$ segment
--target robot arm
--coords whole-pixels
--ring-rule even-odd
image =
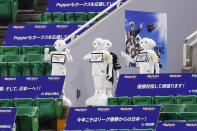
[[[113,60],[111,55],[110,54],[109,52],[106,56],[105,60],[108,64],[109,70],[107,75],[107,79],[111,79],[112,75],[113,64]]]
[[[73,60],[72,55],[71,57],[70,51],[71,50],[67,49],[65,51],[67,55],[66,54],[68,62],[72,62]]]
[[[83,60],[90,60],[91,58],[91,53],[89,53],[83,57]]]
[[[51,55],[49,53],[49,48],[45,48],[44,51],[44,59],[45,61],[49,61],[51,59]]]
[[[136,57],[132,58],[128,55],[123,52],[121,52],[121,55],[128,61],[132,63],[136,63]]]
[[[151,59],[154,63],[155,73],[158,74],[160,70],[159,63],[159,58],[156,53],[152,55],[151,58]]]
[[[116,70],[115,72],[116,80],[120,79],[119,78],[119,74],[120,76],[119,70]]]

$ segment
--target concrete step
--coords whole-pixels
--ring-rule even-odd
[[[17,23],[26,22],[39,22],[40,20],[40,14],[18,14],[17,17],[16,21],[17,19]]]
[[[31,9],[33,10],[29,9],[31,10],[18,10],[18,14],[34,14],[35,12],[35,10]]]

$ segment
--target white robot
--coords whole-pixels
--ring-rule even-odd
[[[103,39],[99,38],[96,38],[93,43],[93,45],[96,50],[86,55],[83,59],[85,60],[89,60],[92,64],[92,74],[94,82],[95,92],[93,96],[87,99],[85,103],[87,107],[88,106],[106,106],[107,104],[107,98],[108,98],[106,94],[106,84],[105,86],[106,79],[110,79],[112,76],[112,57],[108,51],[104,50],[104,43]],[[107,75],[107,66],[109,66],[109,72]]]
[[[52,71],[51,75],[54,76],[66,76],[66,64],[73,61],[72,57],[70,53],[70,51],[66,46],[65,41],[61,40],[57,40],[54,44],[54,46],[56,50],[57,51],[51,52],[49,54],[49,48],[45,48],[44,52],[45,54],[45,58],[44,56],[45,61],[50,61],[51,59],[52,65]],[[63,94],[63,106],[67,106],[71,107],[72,105],[71,101],[65,96],[65,83],[64,81]],[[65,80],[66,82],[66,79]]]
[[[124,58],[132,63],[136,63],[140,69],[140,74],[150,74],[159,73],[160,68],[159,67],[159,59],[157,54],[155,53],[154,48],[156,45],[155,41],[149,38],[143,38],[140,43],[140,45],[143,50],[137,55],[133,58],[132,58],[128,55],[123,52],[121,52],[121,53]]]
[[[117,55],[112,52],[110,52],[110,53],[112,57],[113,61],[112,64],[113,62],[112,74],[112,78],[110,79],[106,79],[106,84],[105,82],[106,86],[106,93],[108,97],[108,98],[113,97],[112,93],[112,89],[114,81],[114,76],[117,81],[119,78],[119,71],[121,68]],[[112,47],[112,43],[108,40],[104,40],[105,45],[104,46],[104,50],[110,51],[108,50]],[[107,72],[109,72],[108,69],[107,67]]]

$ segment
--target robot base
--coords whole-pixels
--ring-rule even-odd
[[[65,96],[63,96],[63,106],[67,107],[71,107],[72,105],[71,101]]]
[[[96,90],[94,95],[88,99],[87,99],[85,103],[87,107],[88,106],[107,106],[107,99],[108,97],[106,95],[106,91],[104,90]]]

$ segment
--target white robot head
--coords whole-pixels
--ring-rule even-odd
[[[140,46],[145,50],[153,50],[154,48],[155,46],[156,48],[156,44],[154,40],[149,38],[143,38],[140,43]]]
[[[107,40],[104,40],[104,50],[108,50],[107,51],[112,47],[112,45],[111,41]]]
[[[57,40],[56,42],[55,40],[54,46],[57,51],[62,51],[66,48],[67,48],[66,44],[64,40]]]
[[[93,47],[97,50],[102,50],[104,47],[104,42],[102,38],[96,38],[93,42]]]

